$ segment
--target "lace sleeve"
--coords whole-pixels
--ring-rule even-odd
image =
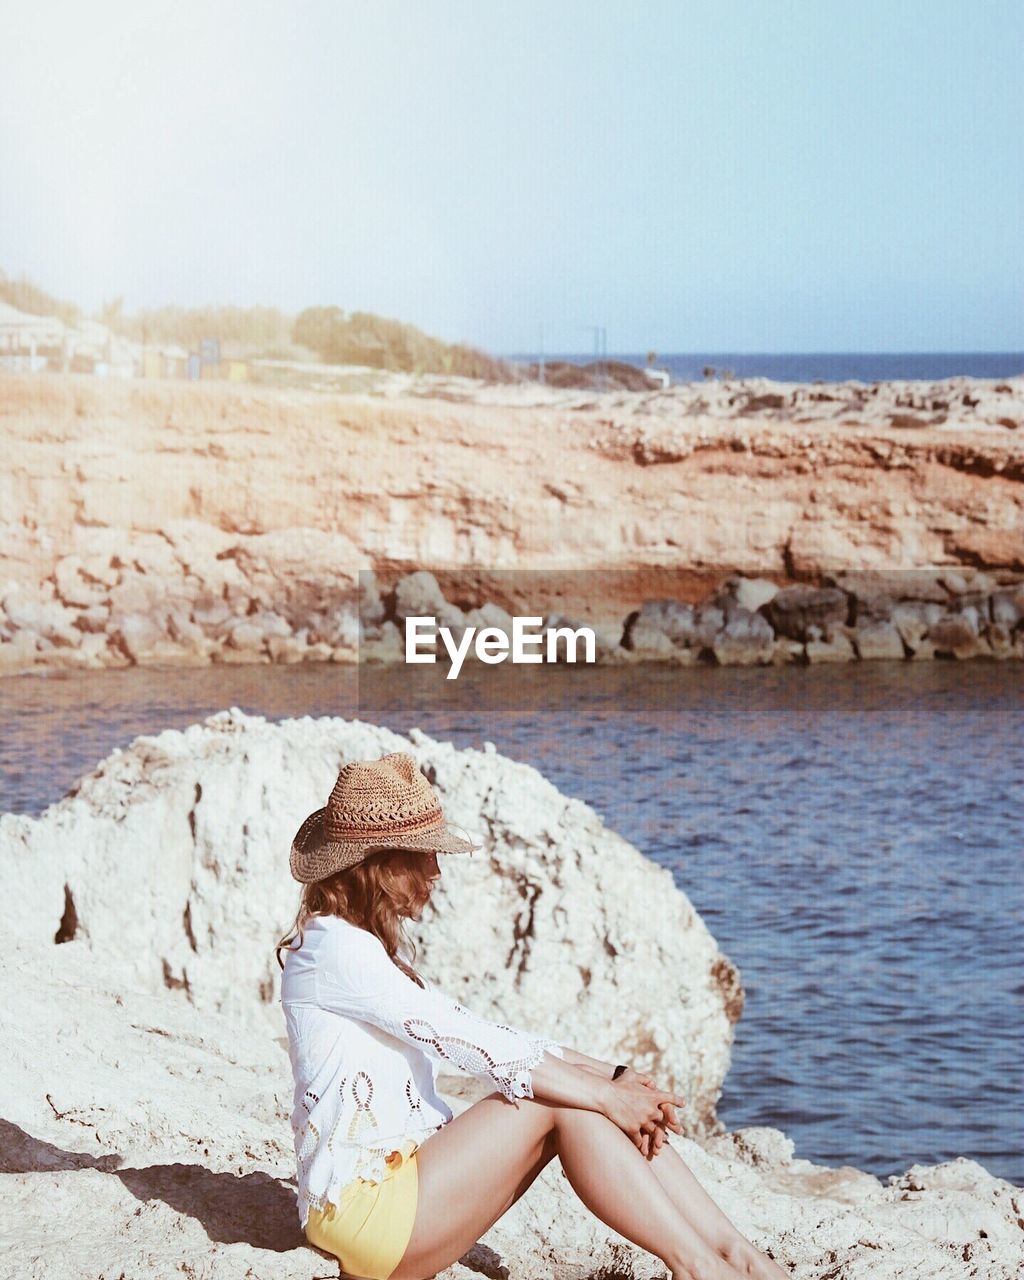
[[[329,948],[317,973],[318,1000],[325,1008],[370,1023],[425,1052],[432,1059],[450,1065],[467,1074],[489,1080],[509,1101],[533,1096],[531,1072],[547,1052],[563,1058],[562,1048],[555,1040],[484,1019],[437,989],[424,990],[392,962],[380,940],[366,931],[348,931]]]

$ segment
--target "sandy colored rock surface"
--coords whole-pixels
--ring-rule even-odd
[[[732,1023],[743,1003],[740,982],[682,892],[582,804],[560,796],[536,771],[488,751],[459,751],[414,732],[410,741],[368,724],[307,719],[274,724],[230,710],[191,728],[141,739],[109,758],[39,819],[0,817],[5,947],[0,961],[0,1019],[7,1055],[0,1082],[0,1276],[124,1280],[153,1276],[310,1278],[336,1274],[336,1265],[305,1245],[298,1231],[289,1115],[292,1084],[279,1008],[264,990],[267,937],[288,922],[297,888],[285,879],[287,837],[330,788],[339,755],[408,748],[432,776],[452,817],[488,837],[483,855],[446,861],[435,918],[420,925],[422,970],[473,1007],[547,1030],[592,1053],[645,1060],[629,1020],[652,1030],[647,1063],[684,1093],[713,1101],[727,1066]],[[774,1128],[714,1132],[706,1105],[687,1112],[691,1136],[670,1139],[704,1186],[750,1239],[771,1250],[798,1280],[967,1280],[1011,1280],[1024,1264],[1024,1193],[967,1159],[911,1168],[886,1183],[853,1168],[832,1169],[794,1158],[792,1142]],[[663,1276],[662,1264],[609,1230],[580,1205],[555,1160],[526,1195],[441,1280],[478,1274],[520,1280]],[[457,1112],[488,1090],[475,1078],[441,1076],[442,1090]],[[580,958],[590,962],[589,983],[571,973]],[[599,884],[590,872],[596,859],[605,871]]]
[[[472,585],[475,570],[510,568],[557,571],[545,606],[569,611],[600,602],[610,626],[650,598],[693,598],[698,582],[736,571],[782,583],[827,572],[944,566],[1024,573],[1024,381],[802,385],[747,381],[600,395],[395,378],[386,395],[331,395],[181,383],[102,383],[91,378],[0,378],[0,420],[10,465],[0,480],[0,670],[163,662],[353,660],[358,572],[373,568],[385,585],[414,568],[448,570],[452,582]]]
[[[294,1162],[288,1125],[290,1072],[283,1044],[229,1020],[192,1009],[170,992],[153,994],[129,988],[118,970],[78,942],[57,948],[21,944],[0,963],[0,1019],[9,1049],[0,1089],[1,1276],[13,1278],[187,1276],[210,1278],[268,1276],[307,1278],[336,1274],[336,1267],[306,1245],[298,1230],[294,1207]],[[977,1277],[1010,1280],[1020,1263],[1022,1192],[963,1159],[911,1170],[887,1184],[850,1168],[835,1170],[792,1159],[792,1145],[780,1131],[755,1127],[702,1143],[673,1136],[670,1140],[704,1186],[749,1237],[774,1253],[799,1280],[815,1278]],[[609,1273],[639,1278],[665,1275],[659,1260],[629,1244],[583,1209],[554,1161],[528,1193],[442,1280],[458,1280],[473,1273],[570,1280]],[[442,1091],[457,1113],[486,1090],[467,1078],[442,1077]]]

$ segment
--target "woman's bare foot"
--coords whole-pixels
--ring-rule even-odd
[[[709,1254],[705,1257],[688,1259],[677,1267],[671,1267],[672,1280],[739,1280],[745,1273],[737,1270],[725,1259],[715,1254]]]
[[[791,1280],[790,1275],[776,1262],[754,1246],[748,1241],[744,1240],[737,1243],[729,1253],[728,1258],[736,1274],[751,1280]]]

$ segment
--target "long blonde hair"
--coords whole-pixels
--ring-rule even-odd
[[[304,924],[312,917],[328,915],[338,916],[378,937],[394,964],[423,988],[423,980],[398,952],[405,948],[415,960],[416,946],[404,933],[401,921],[411,913],[419,895],[429,892],[429,879],[425,858],[402,850],[386,849],[371,854],[353,866],[323,879],[303,885],[299,909],[291,931],[279,940],[274,949],[280,968],[284,968],[281,951],[290,948],[296,937],[302,946]],[[412,893],[405,888],[396,872],[396,861],[401,861],[412,873]]]

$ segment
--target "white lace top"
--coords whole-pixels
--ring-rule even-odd
[[[311,1205],[322,1210],[328,1201],[338,1205],[341,1189],[356,1176],[382,1181],[386,1157],[410,1138],[419,1144],[450,1121],[454,1114],[435,1089],[441,1062],[489,1082],[509,1100],[533,1096],[531,1070],[547,1052],[564,1057],[558,1042],[481,1018],[431,986],[421,988],[392,962],[378,937],[336,916],[317,916],[304,924],[302,945],[296,940],[285,956],[280,997],[286,1021],[295,1091],[291,1120],[297,1160],[299,1225],[305,1227]]]

